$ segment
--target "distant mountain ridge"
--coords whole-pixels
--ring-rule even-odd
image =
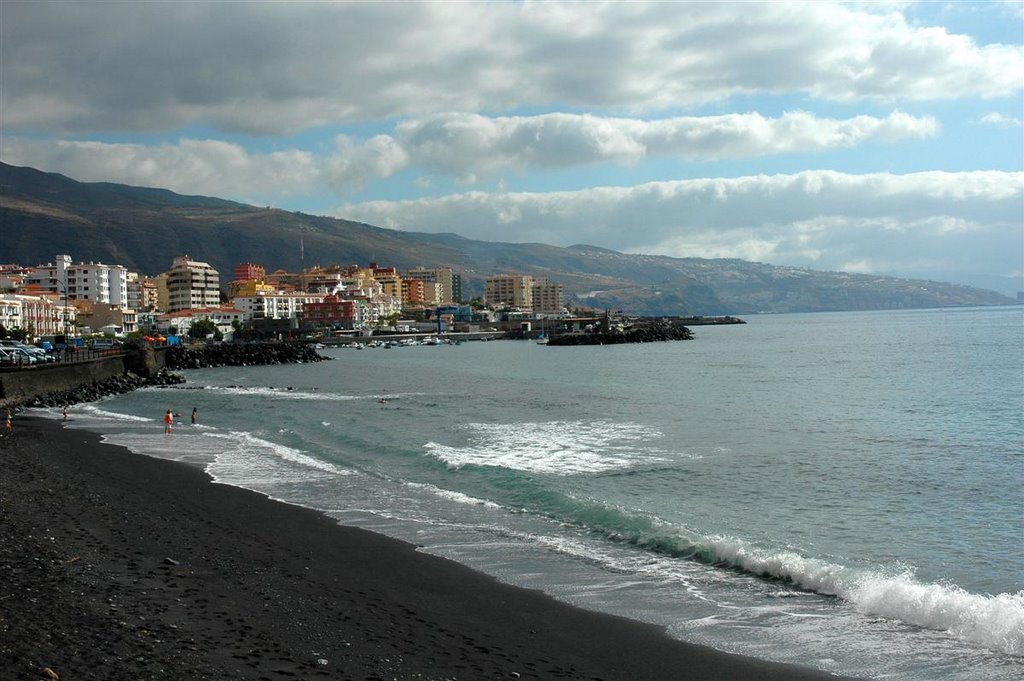
[[[174,256],[186,254],[215,266],[226,283],[238,262],[254,262],[269,269],[299,270],[300,266],[366,264],[372,261],[402,269],[418,266],[449,266],[462,273],[467,294],[482,294],[484,279],[491,274],[519,272],[548,278],[564,285],[567,303],[651,315],[750,314],[760,312],[797,312],[1010,304],[1016,301],[995,292],[954,284],[783,267],[732,259],[709,259],[627,254],[583,244],[564,248],[541,244],[496,243],[471,240],[457,235],[397,231],[351,221],[248,205],[218,198],[181,195],[165,189],[143,188],[111,183],[82,183],[58,174],[0,163],[0,262],[31,266],[52,261],[56,254],[70,254],[75,261],[114,263],[150,275],[168,270]]]

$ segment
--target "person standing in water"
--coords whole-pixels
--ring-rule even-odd
[[[191,422],[194,426],[197,422],[197,408],[194,407],[192,411],[191,418]]]
[[[171,427],[173,420],[172,410],[168,409],[165,413],[164,418],[164,432],[169,434],[171,431]]]

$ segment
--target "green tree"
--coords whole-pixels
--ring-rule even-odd
[[[210,319],[203,319],[193,322],[189,329],[188,336],[194,339],[204,339],[212,335],[216,335],[218,331],[215,324]]]

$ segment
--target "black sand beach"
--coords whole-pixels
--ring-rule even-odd
[[[16,416],[12,435],[0,436],[0,678],[5,679],[485,679],[834,679],[823,673],[735,656],[672,640],[657,627],[573,608],[537,592],[507,586],[452,562],[416,552],[415,547],[361,530],[343,527],[313,511],[275,502],[255,493],[214,483],[198,468],[136,455],[122,448],[100,444],[96,434],[62,428],[58,421]]]

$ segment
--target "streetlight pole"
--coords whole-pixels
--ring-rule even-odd
[[[68,303],[68,286],[66,281],[67,273],[67,269],[64,270],[65,278],[65,282],[62,282],[55,278],[51,279],[54,285],[62,287],[64,296],[63,327],[65,341],[64,356],[68,355],[69,342],[68,333]]]

